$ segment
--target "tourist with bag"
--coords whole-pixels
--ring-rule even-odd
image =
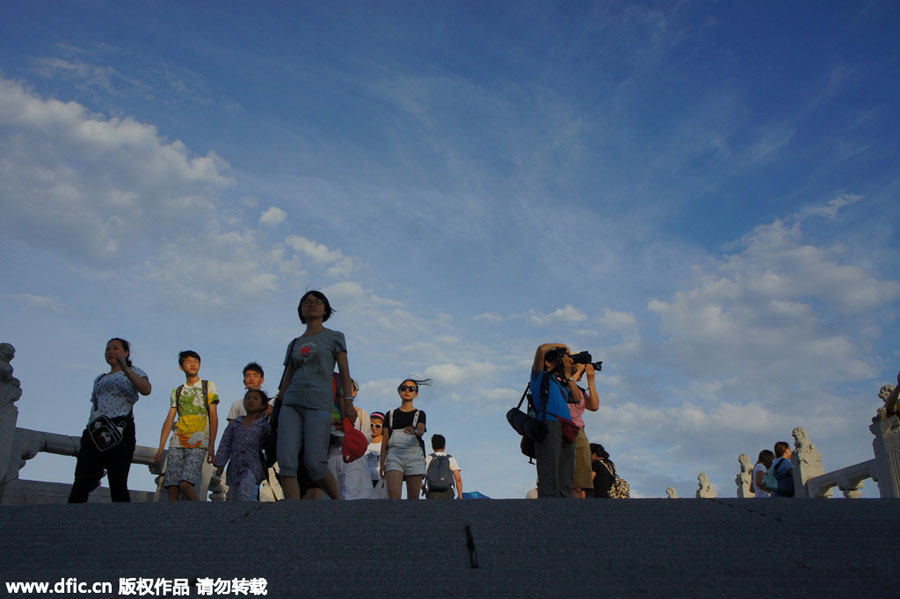
[[[457,499],[462,499],[463,488],[461,476],[461,470],[457,460],[453,455],[446,453],[446,440],[443,435],[434,434],[431,441],[433,452],[425,457],[425,466],[426,470],[425,483],[426,499],[454,499],[454,488]]]
[[[406,480],[407,499],[418,499],[425,472],[425,456],[422,438],[426,430],[426,415],[424,411],[416,409],[413,403],[418,394],[420,385],[431,385],[431,379],[423,380],[408,378],[401,382],[398,387],[401,403],[400,408],[388,411],[384,428],[380,464],[380,474],[385,479],[389,498],[401,499],[403,480]]]
[[[630,498],[630,485],[617,474],[615,466],[608,453],[600,443],[591,443],[590,448],[592,461],[593,493],[594,498]]]
[[[341,499],[338,482],[328,468],[328,457],[334,410],[333,371],[338,367],[343,399],[354,396],[349,366],[345,336],[342,332],[325,328],[324,324],[334,311],[325,295],[321,291],[310,290],[302,296],[297,308],[300,321],[306,326],[304,332],[289,343],[284,362],[285,367],[279,387],[280,406],[277,424],[277,456],[285,499],[301,499],[301,487],[299,479],[301,450],[303,455],[303,464],[313,484],[333,499]],[[356,418],[351,402],[341,399],[339,413],[352,422]]]
[[[537,417],[543,421],[547,428],[546,438],[534,442],[535,457],[538,479],[538,498],[558,497],[571,498],[575,456],[575,440],[579,428],[572,422],[568,405],[569,397],[582,398],[581,391],[572,377],[573,363],[567,346],[557,343],[547,343],[537,347],[532,367],[530,386]]]
[[[91,491],[98,488],[105,469],[113,502],[130,502],[127,480],[136,444],[133,407],[141,395],[150,395],[151,385],[145,372],[132,365],[130,358],[130,345],[125,339],[113,338],[107,342],[104,357],[111,370],[95,378],[91,400],[92,407],[88,425],[81,438],[72,488],[68,499],[70,503],[85,503]]]
[[[779,441],[773,447],[774,453],[777,457],[773,462],[766,475],[764,480],[766,488],[773,493],[772,497],[793,497],[795,494],[793,475],[793,465],[791,461],[792,451],[788,443],[783,441]]]
[[[171,433],[171,441],[165,459],[165,473],[162,486],[167,489],[169,503],[183,499],[197,501],[201,499],[197,491],[203,484],[203,462],[215,463],[215,445],[218,429],[218,416],[217,407],[220,402],[215,382],[200,378],[201,358],[195,350],[184,350],[178,353],[178,364],[185,377],[185,383],[173,389],[170,395],[170,407],[162,427],[158,449],[153,459],[158,463],[163,459],[166,441]]]

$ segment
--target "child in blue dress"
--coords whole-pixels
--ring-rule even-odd
[[[220,477],[228,463],[227,480],[232,498],[242,501],[256,501],[258,486],[265,478],[265,468],[261,458],[260,449],[262,437],[270,430],[270,423],[262,414],[269,400],[262,390],[249,390],[245,395],[243,402],[247,415],[233,419],[225,429],[216,456],[217,473]]]

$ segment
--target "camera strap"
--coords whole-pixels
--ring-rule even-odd
[[[546,420],[546,416],[547,406],[549,402],[549,394],[550,374],[544,371],[541,383],[541,398],[543,406],[541,420],[544,421]]]

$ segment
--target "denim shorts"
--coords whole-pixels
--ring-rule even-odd
[[[420,446],[417,445],[405,448],[389,447],[386,459],[386,471],[400,471],[406,476],[425,476],[425,460],[424,455]]]

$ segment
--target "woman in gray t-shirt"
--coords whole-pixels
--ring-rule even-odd
[[[284,364],[285,368],[279,387],[279,393],[282,403],[278,418],[277,453],[285,499],[300,499],[300,491],[298,482],[299,454],[303,451],[303,464],[312,480],[333,499],[341,498],[337,482],[327,467],[329,439],[333,423],[334,390],[332,386],[332,375],[336,364],[340,374],[343,397],[353,397],[344,333],[325,328],[323,324],[333,312],[327,297],[319,291],[308,291],[302,297],[298,306],[300,321],[307,326],[304,333],[289,344]],[[353,421],[352,404],[341,401],[340,412]]]

